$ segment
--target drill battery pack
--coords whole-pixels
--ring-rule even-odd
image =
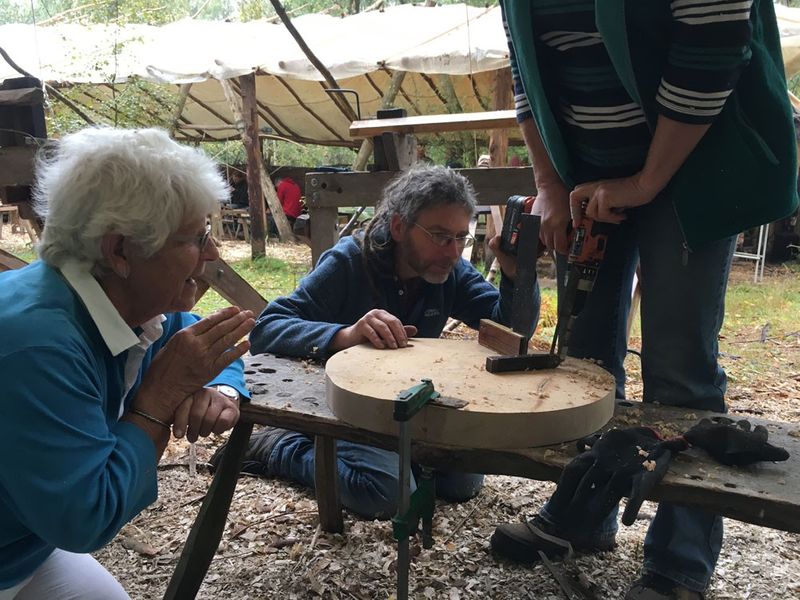
[[[506,203],[506,208],[501,236],[501,243],[500,248],[505,254],[516,255],[518,247],[519,236],[522,220],[522,214],[530,213],[534,202],[535,196],[528,196],[514,195],[509,197]]]

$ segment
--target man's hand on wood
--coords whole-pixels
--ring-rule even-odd
[[[333,339],[330,347],[334,350],[340,350],[366,342],[379,349],[395,349],[407,346],[409,337],[413,337],[417,332],[416,326],[405,325],[396,317],[387,311],[380,309],[373,309],[368,312],[352,326],[340,330]]]

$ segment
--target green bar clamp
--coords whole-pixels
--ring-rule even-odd
[[[394,420],[399,422],[408,421],[416,414],[427,404],[439,398],[440,394],[434,390],[434,387],[431,379],[422,379],[420,383],[399,393],[394,401]]]
[[[432,547],[432,519],[435,507],[435,483],[431,471],[423,466],[418,479],[416,491],[410,496],[408,508],[405,513],[396,515],[392,520],[393,526],[393,538],[399,542],[407,539],[418,531],[420,519],[422,520],[422,539],[423,547],[427,549]],[[422,379],[420,383],[399,393],[394,402],[394,419],[401,423],[408,421],[429,403],[439,398],[440,394],[435,390],[431,379]],[[401,456],[405,453],[410,453],[410,438],[408,447],[403,447],[399,449]]]

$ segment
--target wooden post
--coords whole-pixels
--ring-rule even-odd
[[[251,167],[248,154],[248,190],[250,190],[251,172],[258,175],[258,179],[262,195],[258,196],[257,202],[253,202],[254,196],[249,192],[250,203],[251,225],[254,232],[256,220],[260,224],[261,238],[260,247],[264,247],[263,241],[266,228],[266,222],[263,210],[263,198],[265,198],[274,218],[281,238],[285,241],[294,241],[293,233],[282,209],[273,184],[262,168],[263,162],[258,141],[257,114],[257,106],[255,100],[255,74],[240,77],[241,98],[235,91],[228,80],[219,80],[243,138],[246,149],[248,145],[245,141],[246,131],[242,130],[248,122],[255,130],[256,136],[252,145],[256,148],[257,170]],[[244,119],[242,104],[243,98],[249,94],[252,101],[251,114],[251,120]],[[261,211],[259,219],[253,211],[255,204],[259,205]],[[245,83],[245,79],[251,79],[250,83]]]
[[[344,527],[338,488],[338,476],[336,439],[328,436],[316,435],[315,440],[315,494],[318,506],[320,525],[324,531],[334,533],[343,533]]]
[[[494,110],[502,110],[513,108],[511,94],[511,87],[512,85],[510,68],[499,69],[495,73],[495,80],[493,102],[494,100]],[[508,145],[508,130],[502,128],[498,129],[493,129],[490,133],[489,145],[490,163],[492,167],[503,167],[507,165]]]
[[[494,110],[504,110],[512,107],[511,89],[512,85],[510,68],[496,70],[493,97]],[[508,129],[491,129],[489,141],[490,167],[503,167],[507,166],[508,144]],[[491,218],[487,219],[484,247],[484,254],[486,262],[490,264],[494,256],[488,247],[488,242],[501,231],[504,209],[502,205],[491,207]]]
[[[266,222],[264,208],[262,188],[262,162],[261,151],[258,134],[258,122],[257,107],[255,99],[255,74],[240,76],[240,85],[242,101],[242,119],[244,123],[244,130],[242,136],[246,151],[247,159],[247,177],[249,204],[249,212],[251,216],[251,252],[253,258],[265,255]]]
[[[324,251],[334,246],[338,238],[337,231],[338,221],[338,212],[336,208],[327,207],[323,208],[319,208],[309,204],[308,208],[311,234],[312,267],[315,266],[319,258]]]
[[[170,137],[174,138],[177,129],[192,85],[191,83],[185,83],[180,86],[179,97],[173,114],[173,118],[170,125],[169,132]]]
[[[382,97],[380,109],[386,109],[390,107],[394,101],[400,89],[406,74],[406,71],[397,71],[393,73],[391,83],[389,87],[384,93]],[[372,156],[374,145],[371,136],[364,139],[358,153],[352,168],[353,171],[360,171],[365,170],[370,157]]]

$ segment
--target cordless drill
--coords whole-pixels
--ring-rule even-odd
[[[534,196],[529,196],[513,195],[508,198],[502,228],[500,249],[506,254],[513,255],[517,255],[519,236],[522,224],[522,215],[531,212],[535,198]]]
[[[570,236],[570,247],[568,259],[568,272],[563,295],[560,304],[558,320],[550,351],[562,360],[566,357],[570,337],[575,320],[583,308],[589,293],[592,291],[599,267],[605,253],[607,240],[611,225],[607,223],[597,222],[583,215],[578,227],[572,229]],[[585,212],[585,202],[581,210]]]

